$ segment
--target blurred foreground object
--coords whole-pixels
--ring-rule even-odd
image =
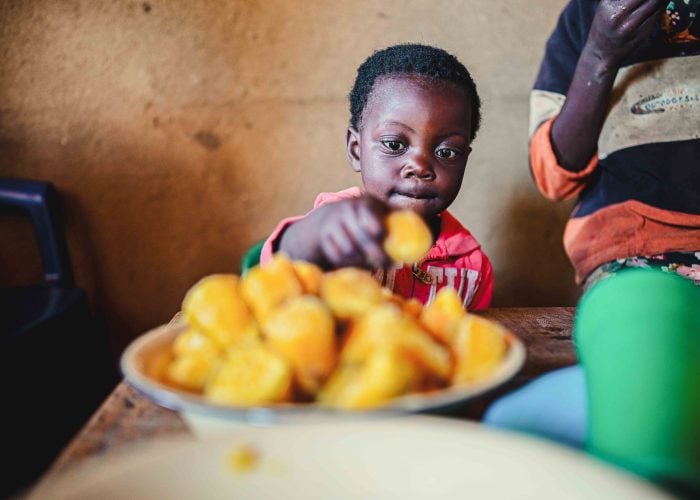
[[[585,374],[589,402],[588,449],[594,454],[664,484],[700,493],[700,363],[700,289],[685,279],[658,271],[628,270],[600,282],[584,295],[579,306],[575,326],[575,339]]]
[[[199,439],[150,440],[122,448],[97,460],[90,461],[42,483],[29,498],[54,500],[84,498],[139,499],[206,498],[210,500],[238,498],[341,499],[424,499],[428,498],[451,499],[473,498],[482,499],[559,499],[574,500],[661,499],[674,498],[653,485],[609,466],[582,453],[549,443],[509,433],[493,431],[475,423],[435,417],[411,416],[402,418],[340,419],[331,422],[267,427],[231,426],[225,431]]]

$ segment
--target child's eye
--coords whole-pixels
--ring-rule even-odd
[[[405,145],[401,142],[396,140],[383,140],[381,142],[383,146],[392,152],[396,153],[401,152],[405,149]]]
[[[436,149],[436,154],[439,158],[446,159],[456,159],[460,153],[456,150],[449,148],[441,148],[437,150]]]

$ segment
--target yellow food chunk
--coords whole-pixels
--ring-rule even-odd
[[[163,383],[169,383],[167,372],[168,367],[172,361],[173,355],[170,349],[152,353],[147,359],[144,368],[145,372],[148,377]]]
[[[213,355],[217,355],[220,347],[209,337],[203,333],[193,328],[188,328],[177,336],[173,344],[173,352],[175,356],[182,356],[200,354],[206,356]]]
[[[337,370],[319,395],[319,402],[324,405],[346,409],[366,409],[384,405],[393,398],[415,390],[420,379],[420,374],[415,365],[396,348],[389,348],[376,351],[361,363],[349,363],[342,366]]]
[[[459,323],[451,345],[456,358],[456,365],[453,377],[453,385],[478,381],[488,376],[500,363],[505,355],[507,347],[505,334],[506,330],[499,324],[473,314],[467,314]]]
[[[173,343],[172,352],[174,356],[164,371],[166,380],[186,389],[194,391],[202,391],[211,371],[219,360],[221,351],[219,347],[213,340],[203,333],[192,328],[188,328],[179,334]]]
[[[381,302],[383,297],[382,288],[369,272],[356,268],[344,268],[325,274],[321,287],[321,297],[331,309],[335,316],[341,319],[349,319],[361,315],[372,306]]]
[[[231,471],[235,473],[249,472],[257,466],[260,460],[260,456],[256,449],[248,445],[244,445],[242,446],[237,446],[231,450],[227,457],[227,463]]]
[[[349,335],[341,354],[342,362],[359,363],[373,355],[375,351],[386,350],[397,350],[416,364],[419,370],[423,370],[431,376],[444,380],[448,380],[452,372],[452,361],[449,349],[438,343],[411,318],[403,314],[401,310],[393,304],[383,303],[372,308],[352,325]]]
[[[444,343],[449,344],[455,335],[457,327],[461,318],[465,316],[466,312],[463,307],[462,301],[457,293],[454,289],[447,287],[443,287],[437,294],[433,302],[427,306],[423,308],[420,318],[421,322],[431,334]]]
[[[284,254],[276,254],[266,266],[257,266],[251,269],[241,281],[241,293],[246,302],[253,311],[259,323],[263,326],[274,309],[287,299],[301,295],[303,290],[291,261]]]
[[[267,345],[290,362],[299,385],[308,394],[314,395],[330,375],[336,364],[337,352],[335,333],[335,321],[329,309],[319,298],[307,295],[290,299],[274,311],[265,325],[264,332]]]
[[[259,336],[253,317],[239,292],[239,277],[232,274],[214,274],[204,278],[197,283],[188,291],[182,305],[183,313],[188,324],[206,334],[222,349],[238,343],[251,341]]]
[[[423,309],[422,303],[416,298],[412,297],[402,303],[401,308],[402,312],[408,316],[414,318],[419,318],[422,313]]]
[[[175,357],[167,367],[166,375],[168,380],[177,385],[189,390],[198,392],[202,391],[220,359],[215,350],[208,354],[200,353],[188,354]]]
[[[292,383],[292,373],[291,368],[285,360],[276,354],[261,346],[247,346],[229,350],[227,356],[205,386],[205,395],[210,401],[221,404],[246,406],[261,405],[283,402],[289,400]]]
[[[311,263],[304,261],[293,261],[292,265],[301,284],[304,294],[314,295],[318,295],[320,292],[321,283],[323,279],[323,271],[317,266]]]
[[[399,307],[403,313],[413,318],[419,318],[423,307],[422,303],[414,297],[407,299],[385,288],[382,288],[382,301],[386,303],[393,304]]]
[[[428,252],[432,246],[433,242],[432,234],[429,228],[420,216],[411,210],[398,210],[390,213],[385,220],[387,235],[384,242],[384,249],[386,253],[394,262],[405,263],[414,263],[422,259]]]

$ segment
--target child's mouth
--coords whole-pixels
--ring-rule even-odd
[[[400,192],[392,192],[392,197],[414,200],[429,200],[435,197],[432,193],[422,193]]]
[[[428,206],[432,205],[436,197],[430,193],[402,192],[393,192],[389,198],[389,205],[396,209],[411,209],[420,212],[426,210]]]

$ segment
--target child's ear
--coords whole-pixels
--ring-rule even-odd
[[[348,161],[352,169],[356,172],[360,172],[361,168],[360,159],[360,132],[353,127],[348,127],[346,138],[346,152]]]

